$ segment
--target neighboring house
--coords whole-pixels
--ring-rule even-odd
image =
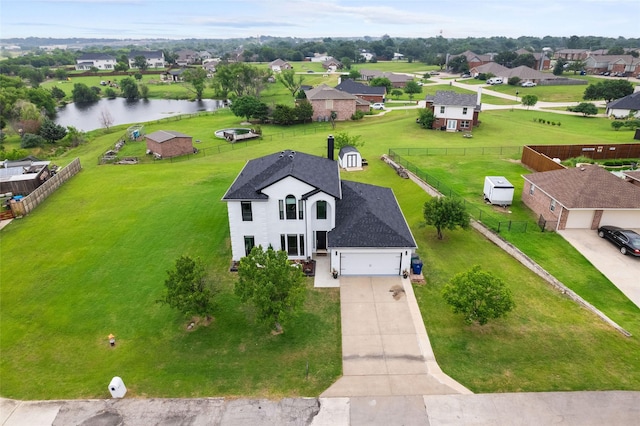
[[[178,82],[183,81],[183,75],[186,70],[185,68],[180,68],[176,69],[171,69],[162,74],[162,77],[163,75],[165,81],[169,81]]]
[[[323,68],[329,71],[330,72],[335,72],[338,70],[343,68],[343,64],[338,60],[334,58],[330,57],[322,63]]]
[[[432,110],[435,118],[433,124],[433,128],[452,132],[455,131],[470,131],[478,125],[478,118],[481,107],[481,92],[479,91],[477,95],[473,94],[461,94],[451,91],[437,91],[435,96],[429,94],[426,98],[426,107]]]
[[[458,55],[454,55],[448,58],[450,62],[453,57],[463,56],[466,58],[469,68],[470,69],[493,62],[493,54],[488,54],[480,55],[468,50]]]
[[[370,103],[359,98],[353,95],[322,84],[305,92],[307,99],[311,104],[313,108],[313,115],[312,119],[315,121],[329,121],[332,112],[336,113],[336,121],[342,121],[349,120],[357,110],[368,112]]]
[[[198,54],[199,59],[203,61],[214,58],[213,57],[213,56],[210,52],[206,51],[199,51]]]
[[[220,62],[221,61],[213,59],[210,59],[203,61],[203,68],[210,74],[212,74],[216,72],[216,68]]]
[[[147,149],[147,153],[156,155],[158,157],[163,158],[167,158],[194,153],[194,148],[192,142],[192,137],[176,131],[168,131],[161,130],[145,135]]]
[[[522,176],[525,181],[521,199],[534,213],[553,225],[555,230],[572,229],[570,228],[596,229],[600,226],[611,225],[622,227],[640,228],[640,186],[636,186],[596,165],[583,165],[579,167],[534,173]]]
[[[375,70],[360,70],[361,78],[362,80],[369,81],[375,78],[381,77],[389,79],[391,83],[393,88],[401,88],[405,87],[406,83],[413,80],[413,77],[405,74],[401,74],[389,72],[383,72]]]
[[[375,56],[375,54],[367,51],[361,51],[360,54],[361,57],[367,62],[372,60]]]
[[[393,55],[392,61],[393,60],[397,60],[395,61],[403,60],[405,55],[401,54],[402,53],[395,52]]]
[[[501,77],[504,79],[510,73],[510,69],[504,66],[494,62],[488,63],[476,66],[470,67],[470,73],[474,78],[480,74],[491,74],[497,77]]]
[[[117,63],[116,58],[112,56],[107,54],[97,53],[87,53],[82,55],[76,59],[76,70],[89,70],[94,67],[100,70],[113,70]]]
[[[535,52],[531,52],[525,49],[519,49],[515,51],[516,54],[521,55],[531,54],[535,59],[535,63],[532,68],[539,71],[546,70],[550,69],[551,60],[545,53]]]
[[[634,76],[640,75],[640,59],[634,57],[630,55],[591,55],[585,61],[585,69],[588,74],[598,74],[603,72],[620,73],[631,76],[636,75]]]
[[[28,160],[12,161],[7,160],[0,162],[0,193],[11,193],[14,195],[21,195],[26,196],[32,192],[52,176],[51,172],[49,168],[50,161],[35,161],[27,159]]]
[[[362,170],[363,162],[362,156],[358,150],[358,149],[352,146],[346,146],[341,148],[338,155],[338,163],[341,168],[349,171],[358,170]]]
[[[342,79],[340,83],[336,87],[336,89],[356,96],[371,103],[384,102],[386,94],[386,87],[382,86],[377,87],[375,86],[371,86],[356,82],[350,79]]]
[[[269,67],[272,71],[277,73],[283,71],[281,70],[286,70],[293,69],[292,65],[286,61],[285,61],[281,59],[277,59],[269,63]]]
[[[479,74],[492,74],[497,77],[501,77],[506,84],[511,77],[518,77],[522,81],[530,81],[538,83],[543,81],[550,82],[554,80],[558,80],[559,78],[553,74],[541,72],[526,66],[521,66],[514,68],[508,68],[496,63],[490,63],[478,67],[472,68],[470,71],[471,75],[476,76]]]
[[[606,115],[610,117],[612,116],[615,118],[627,118],[633,112],[638,117],[640,117],[638,113],[640,110],[640,92],[636,92],[629,95],[619,99],[607,103],[606,108]]]
[[[330,268],[343,275],[399,275],[410,268],[411,256],[417,246],[403,214],[391,189],[372,185],[341,180],[337,161],[333,160],[333,139],[329,138],[329,159],[289,150],[248,161],[222,199],[227,204],[233,261],[238,261],[249,253],[254,246],[271,247],[287,252],[291,260],[302,260],[317,255],[330,255]]]
[[[312,62],[324,62],[330,59],[334,59],[333,58],[325,53],[326,54],[322,54],[314,53],[314,56],[305,58]]]
[[[640,187],[640,171],[626,171],[628,172],[623,172],[623,175],[626,180],[631,183],[635,185]]]
[[[165,61],[164,54],[162,50],[158,50],[156,51],[133,51],[128,55],[129,63],[130,68],[134,69],[138,68],[135,65],[135,58],[139,56],[145,57],[149,69],[150,68],[165,68]]]
[[[196,62],[200,59],[197,52],[192,50],[184,49],[186,50],[181,50],[176,52],[177,55],[176,64],[183,67],[190,65]]]
[[[573,61],[586,60],[590,53],[588,49],[561,49],[554,53],[554,59],[560,59],[571,62]]]

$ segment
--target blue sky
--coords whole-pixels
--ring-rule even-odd
[[[634,0],[416,0],[314,0],[48,0],[0,0],[0,37],[89,37],[126,39],[131,38],[241,38],[261,35],[301,37],[379,37],[385,34],[395,37],[428,37],[442,35],[447,38],[504,36],[508,37],[531,36],[598,36],[635,38],[640,36],[640,0]]]

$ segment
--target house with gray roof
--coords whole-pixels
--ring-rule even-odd
[[[141,56],[145,58],[148,68],[165,68],[165,59],[164,54],[162,50],[156,50],[154,51],[131,51],[128,56],[129,63],[129,67],[133,69],[137,69],[137,66],[135,64],[135,57]]]
[[[481,90],[476,94],[462,94],[451,91],[437,91],[435,95],[427,95],[426,100],[426,107],[432,110],[435,118],[433,124],[433,129],[445,130],[450,132],[461,131],[470,131],[479,124],[478,119],[481,108]]]
[[[113,70],[117,63],[117,61],[115,57],[111,55],[100,53],[86,53],[79,56],[76,60],[76,70],[86,71],[92,68],[96,68],[100,70]]]
[[[311,104],[313,108],[313,114],[312,119],[315,121],[328,121],[333,112],[336,116],[335,121],[342,121],[349,120],[357,110],[368,112],[370,103],[354,95],[331,87],[325,84],[323,84],[305,91],[306,98]]]
[[[372,185],[341,180],[338,163],[333,158],[333,138],[329,137],[327,158],[286,150],[248,161],[221,200],[227,203],[233,261],[238,261],[249,253],[254,246],[271,247],[287,252],[291,260],[302,260],[316,256],[330,256],[330,269],[344,275],[399,275],[410,267],[412,253],[418,247],[391,189]]]
[[[577,167],[534,173],[522,176],[525,182],[522,193],[522,200],[538,217],[542,217],[555,230],[578,228],[587,229],[595,229],[604,225],[611,225],[626,228],[640,228],[640,187],[596,165],[583,164]]]
[[[610,117],[619,118],[628,118],[632,111],[640,111],[640,92],[636,92],[629,95],[619,99],[607,103],[606,110],[606,115]]]
[[[293,67],[290,63],[279,58],[269,63],[269,67],[272,71],[277,73],[283,71],[281,70],[286,70],[293,69]]]
[[[406,74],[395,73],[391,72],[384,72],[376,70],[366,70],[362,69],[364,70],[360,70],[361,78],[363,80],[369,81],[375,78],[388,78],[394,88],[401,88],[405,87],[407,82],[412,81],[414,77]]]
[[[354,95],[371,103],[384,102],[386,94],[386,87],[382,86],[371,86],[354,81],[350,79],[342,79],[339,84],[335,88],[338,90]]]

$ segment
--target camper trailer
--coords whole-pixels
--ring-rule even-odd
[[[511,205],[512,203],[514,192],[514,187],[504,176],[486,176],[484,184],[484,197],[487,202],[493,205],[506,206]]]

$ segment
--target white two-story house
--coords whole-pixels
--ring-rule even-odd
[[[135,57],[141,56],[145,58],[148,68],[165,68],[165,59],[164,54],[162,50],[158,50],[154,51],[131,51],[128,56],[129,63],[129,67],[136,70]]]
[[[450,131],[471,131],[473,127],[478,126],[478,117],[481,107],[481,93],[479,90],[477,95],[469,94],[461,94],[451,91],[437,91],[434,97],[433,95],[426,96],[426,107],[432,110],[435,118],[433,124],[434,129]]]
[[[76,59],[76,70],[89,70],[92,68],[96,68],[100,70],[113,70],[116,65],[117,61],[115,57],[107,54],[97,53],[85,53]]]
[[[333,158],[333,142],[331,138],[328,158],[287,150],[248,161],[222,199],[227,202],[233,261],[237,261],[248,254],[253,247],[259,245],[287,251],[290,259],[306,259],[318,255],[330,255],[330,268],[343,275],[399,275],[410,268],[411,255],[416,249],[416,243],[391,189],[372,185],[341,180],[338,164]]]

